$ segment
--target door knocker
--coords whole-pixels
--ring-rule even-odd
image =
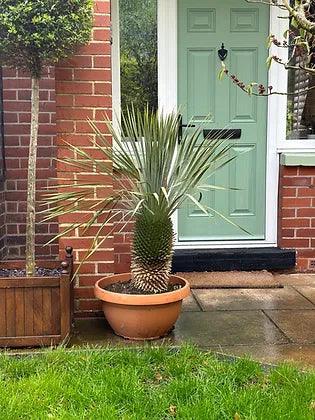
[[[221,61],[223,61],[227,58],[228,52],[228,50],[224,48],[224,43],[222,43],[221,49],[218,50],[218,55]]]

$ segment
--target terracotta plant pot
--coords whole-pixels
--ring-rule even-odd
[[[136,340],[151,340],[160,338],[168,334],[176,322],[180,314],[183,299],[190,295],[190,288],[188,283],[185,279],[175,276],[171,276],[170,281],[174,284],[182,284],[181,289],[166,293],[154,295],[131,295],[112,292],[103,289],[105,286],[115,283],[129,281],[131,277],[131,273],[125,273],[106,277],[98,281],[95,285],[95,296],[99,299],[103,301],[103,308],[104,314],[108,322],[116,334],[125,338]]]

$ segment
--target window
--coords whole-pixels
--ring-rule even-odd
[[[315,140],[315,90],[308,90],[308,88],[315,85],[315,77],[308,74],[304,71],[300,70],[294,70],[290,69],[288,76],[288,92],[293,92],[296,94],[288,96],[287,121],[287,139],[294,140],[306,139]],[[295,62],[297,66],[301,63],[301,59],[297,59]]]
[[[127,106],[133,105],[140,109],[144,109],[147,105],[152,110],[156,110],[158,106],[158,76],[157,53],[157,0],[119,0],[119,25],[120,51],[119,55],[120,59],[120,105],[121,111],[125,110]]]
[[[303,70],[299,70],[300,67],[311,68],[315,66],[315,51],[307,51],[304,41],[304,35],[302,31],[298,29],[290,18],[289,31],[288,49],[287,47],[288,57],[287,62],[290,67],[288,71],[288,92],[294,95],[288,94],[287,107],[287,140],[315,140],[315,90],[310,90],[311,87],[315,86],[315,76]],[[309,37],[308,44],[311,47],[314,41]],[[310,8],[309,13],[312,13],[314,9]],[[291,0],[291,5],[297,4]],[[312,14],[307,17],[312,20]]]

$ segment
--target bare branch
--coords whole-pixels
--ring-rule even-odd
[[[300,27],[311,34],[315,34],[315,22],[313,22],[308,19],[307,18],[305,14],[305,5],[310,6],[310,2],[309,0],[305,0],[305,4],[303,4],[302,2],[295,7],[291,7],[288,0],[282,0],[284,6],[288,11],[290,15],[290,16],[295,17],[294,18]]]

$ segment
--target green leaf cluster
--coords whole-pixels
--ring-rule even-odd
[[[29,71],[32,77],[40,78],[43,66],[52,65],[74,53],[78,47],[85,44],[89,41],[92,27],[93,13],[93,0],[1,0],[0,5],[0,63],[4,65]]]

